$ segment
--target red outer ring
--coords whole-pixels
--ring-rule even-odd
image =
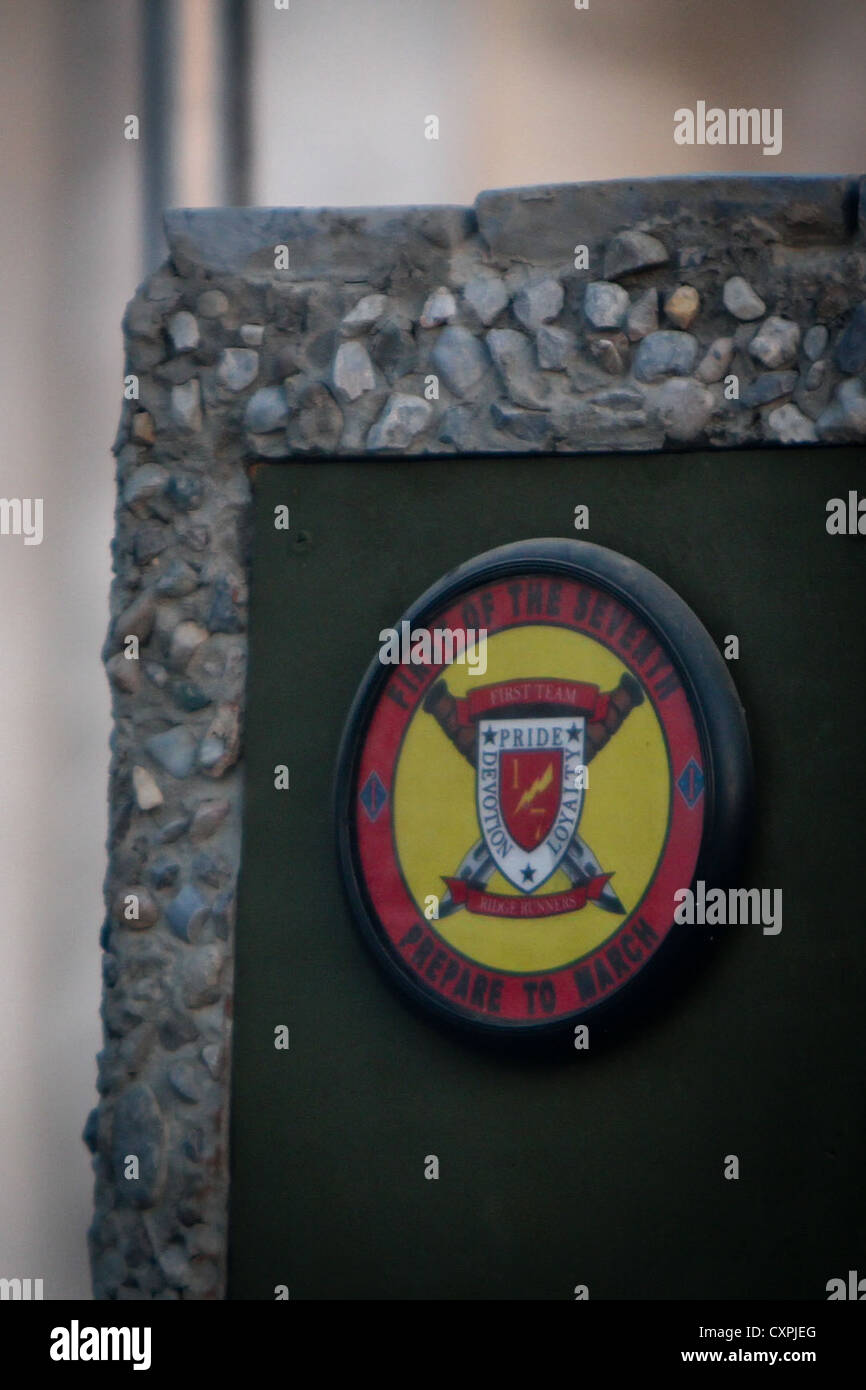
[[[421,991],[450,1012],[494,1026],[529,1027],[578,1019],[628,986],[656,954],[673,927],[673,892],[692,883],[703,836],[705,792],[690,804],[676,784],[691,760],[708,783],[698,730],[673,657],[659,637],[633,611],[599,585],[547,572],[533,573],[529,565],[524,572],[474,588],[413,626],[460,628],[485,627],[490,635],[526,623],[565,627],[602,643],[625,664],[652,703],[666,739],[671,777],[671,815],[663,855],[640,904],[615,927],[610,938],[581,959],[547,973],[514,974],[474,964],[449,945],[422,916],[407,890],[396,855],[391,820],[392,794],[402,743],[411,718],[443,668],[391,668],[373,705],[355,763],[356,773],[349,803],[350,824],[363,884],[387,954]],[[359,796],[374,771],[388,794],[388,805],[371,821]],[[540,585],[540,612],[515,614],[511,586],[522,582]]]

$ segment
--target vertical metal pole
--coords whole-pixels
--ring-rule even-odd
[[[141,35],[143,59],[141,114],[141,133],[143,168],[142,200],[144,273],[149,273],[165,258],[166,250],[162,227],[162,213],[170,198],[170,163],[169,148],[171,119],[170,104],[171,81],[170,77],[171,47],[169,37],[169,0],[141,0]]]
[[[223,194],[225,202],[230,205],[248,205],[251,195],[251,54],[250,9],[248,0],[222,0],[224,97],[223,144],[224,151]]]
[[[148,273],[164,260],[167,250],[162,231],[162,214],[167,206],[246,204],[250,197],[250,17],[248,0],[208,0],[213,7],[206,15],[214,27],[202,32],[202,10],[197,5],[199,45],[192,49],[196,26],[183,23],[196,12],[184,8],[196,0],[141,0],[143,67],[142,120],[144,272]],[[180,86],[186,72],[197,80],[203,74],[202,89],[209,93],[203,102],[192,94],[193,111]],[[189,175],[194,175],[195,189],[186,186]],[[201,44],[202,33],[209,43]],[[195,156],[201,149],[201,163]]]

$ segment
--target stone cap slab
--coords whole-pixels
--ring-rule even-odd
[[[283,244],[290,248],[292,273],[298,279],[338,278],[346,282],[375,282],[378,275],[393,268],[396,247],[402,241],[416,238],[429,247],[430,267],[477,229],[473,210],[468,208],[445,205],[431,206],[339,209],[327,208],[216,208],[167,210],[164,218],[165,232],[172,260],[183,275],[192,272],[249,276],[273,274],[275,246]]]
[[[410,240],[429,246],[429,270],[477,230],[492,257],[552,264],[568,261],[575,243],[595,246],[623,228],[639,224],[648,228],[679,222],[687,210],[696,228],[756,217],[788,244],[843,243],[863,234],[866,215],[866,178],[850,175],[714,175],[710,174],[543,185],[483,191],[470,208],[453,205],[336,208],[228,208],[172,209],[165,214],[165,231],[172,259],[182,274],[191,272],[253,276],[273,272],[274,247],[283,243],[290,248],[292,273],[302,280],[334,276],[346,282],[373,283],[394,266],[399,245]]]

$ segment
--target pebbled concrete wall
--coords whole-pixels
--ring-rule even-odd
[[[104,1048],[99,1059],[99,1102],[84,1128],[96,1172],[96,1208],[90,1239],[95,1294],[102,1298],[220,1298],[225,1292],[234,902],[240,855],[251,464],[290,457],[580,452],[857,442],[866,439],[866,180],[738,176],[580,184],[483,193],[473,206],[334,210],[222,209],[168,213],[169,261],[141,287],[125,315],[127,390],[116,445],[118,493],[110,629],[104,651],[114,711],[103,969]]]

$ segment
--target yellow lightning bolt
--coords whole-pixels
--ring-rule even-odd
[[[532,802],[536,797],[547,789],[553,779],[553,765],[551,762],[539,777],[534,780],[530,786],[523,794],[516,808],[517,813]]]

